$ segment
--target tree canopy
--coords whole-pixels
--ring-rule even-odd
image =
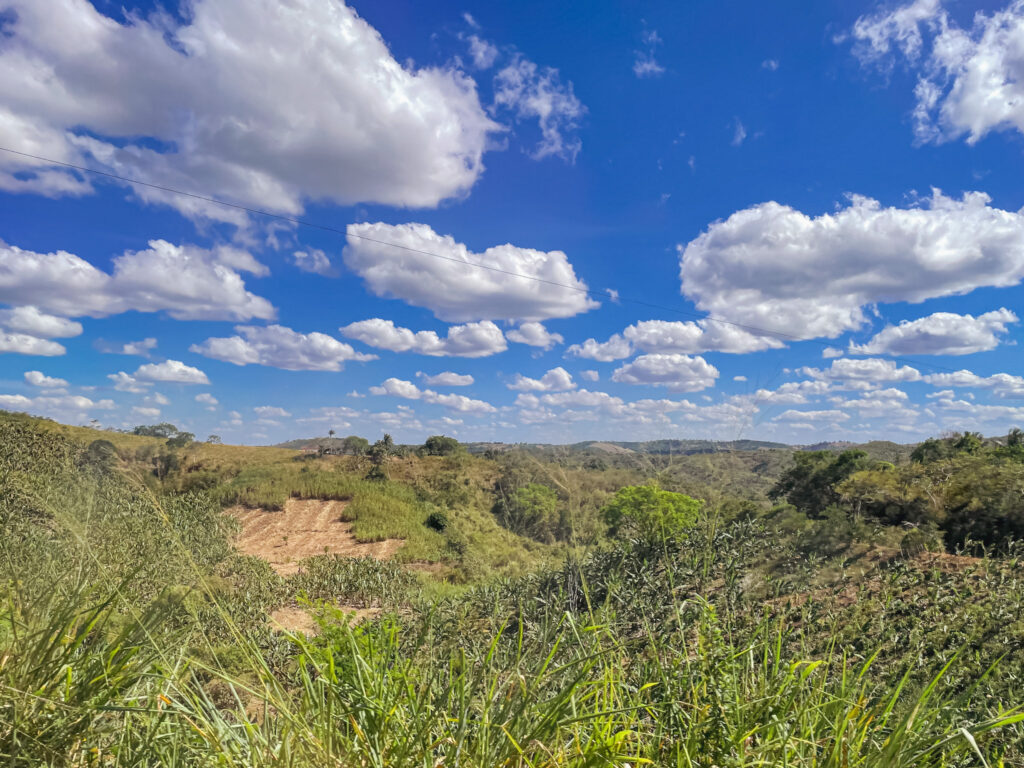
[[[663,490],[654,485],[624,487],[618,490],[611,502],[603,508],[602,514],[611,534],[645,538],[672,537],[677,536],[695,524],[704,502],[683,494]]]

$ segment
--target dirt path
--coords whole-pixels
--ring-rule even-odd
[[[241,523],[242,531],[234,542],[241,552],[267,560],[275,571],[284,576],[298,572],[298,561],[309,556],[327,553],[353,557],[373,557],[379,559],[390,559],[403,544],[402,540],[392,539],[376,542],[359,543],[351,531],[353,525],[340,519],[347,502],[334,501],[289,499],[282,511],[272,511],[234,507],[225,511]]]

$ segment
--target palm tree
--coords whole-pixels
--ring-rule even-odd
[[[336,433],[336,431],[332,428],[328,430],[328,434],[329,438],[333,438]]]

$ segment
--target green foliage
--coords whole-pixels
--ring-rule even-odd
[[[537,483],[530,483],[516,489],[508,496],[500,500],[496,507],[501,524],[506,528],[518,534],[540,541],[553,542],[559,532],[559,499],[555,491],[548,487]]]
[[[444,512],[438,511],[433,511],[426,517],[425,525],[429,528],[440,533],[444,533],[449,527],[451,523],[448,517]]]
[[[424,444],[422,449],[425,455],[434,456],[449,456],[461,450],[461,446],[456,438],[441,435],[429,436]]]
[[[182,467],[159,484],[131,461],[146,437],[117,444],[121,457],[98,471],[86,448],[35,422],[0,417],[0,763],[12,766],[209,766],[247,768],[335,766],[619,766],[632,765],[904,768],[1018,765],[1024,760],[1024,718],[1017,709],[1024,674],[1024,548],[1005,542],[1002,558],[975,558],[933,552],[939,528],[926,521],[913,530],[876,523],[884,516],[944,514],[943,525],[974,519],[995,528],[1015,519],[1021,464],[994,446],[928,464],[888,467],[870,464],[832,484],[840,500],[813,519],[787,505],[762,516],[755,500],[725,494],[706,505],[676,492],[624,483],[637,469],[528,462],[511,471],[480,458],[414,458],[391,462],[391,481],[360,481],[365,461],[344,457],[264,460],[260,453],[225,468],[182,453]],[[221,514],[219,501],[280,501],[306,493],[315,498],[344,498],[357,537],[404,537],[401,559],[449,562],[448,577],[474,586],[440,585],[398,563],[320,555],[302,562],[299,573],[283,579],[263,561],[232,552],[230,519]],[[482,559],[521,556],[525,541],[497,525],[486,501],[496,482],[549,513],[552,495],[560,518],[583,520],[590,505],[606,509],[616,529],[651,533],[578,551],[526,542],[533,551],[570,556],[515,578],[488,578]],[[315,638],[271,631],[268,610],[310,604],[320,627]],[[218,476],[223,481],[210,492],[172,493],[188,475]],[[353,606],[387,613],[358,623],[346,612]],[[683,484],[668,463],[651,468],[666,481]],[[460,498],[460,505],[440,510],[431,501]],[[444,535],[424,523],[445,518]]]
[[[165,439],[170,438],[178,433],[178,428],[173,424],[164,422],[156,425],[138,425],[132,430],[132,434],[142,436],[156,437]]]
[[[367,480],[385,481],[389,478],[388,469],[388,464],[395,450],[394,444],[390,434],[386,433],[383,438],[375,442],[368,451],[368,455],[372,465],[370,470],[366,477]]]
[[[195,439],[195,434],[188,432],[181,431],[168,438],[166,445],[170,448],[183,448],[193,443]]]
[[[319,555],[302,561],[300,571],[289,579],[289,584],[295,594],[315,600],[323,600],[342,605],[361,608],[380,607],[395,607],[408,599],[416,580],[407,570],[395,564],[370,558],[348,558],[335,555]]]
[[[829,451],[797,452],[794,456],[794,465],[782,475],[767,495],[774,500],[783,499],[808,516],[820,517],[826,509],[839,503],[841,499],[837,486],[854,473],[869,467],[872,462],[863,450],[847,450],[837,454]]]
[[[365,455],[370,450],[370,444],[368,440],[359,436],[351,435],[342,439],[342,449],[344,453],[359,456]]]
[[[612,535],[626,536],[644,539],[654,539],[679,536],[695,523],[704,503],[685,495],[663,490],[654,485],[624,487],[615,494],[613,499],[601,512]]]

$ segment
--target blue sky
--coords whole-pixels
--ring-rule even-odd
[[[0,0],[0,146],[28,155],[0,151],[0,407],[118,428],[164,420],[229,442],[264,443],[336,431],[414,442],[440,432],[468,440],[567,442],[586,439],[757,438],[803,443],[829,439],[912,441],[948,430],[975,429],[994,435],[1024,422],[1024,379],[1018,350],[1024,247],[1024,2],[814,3],[791,15],[762,3],[527,4],[201,0],[179,7],[62,0]],[[317,229],[70,169],[59,161],[327,226]]]

